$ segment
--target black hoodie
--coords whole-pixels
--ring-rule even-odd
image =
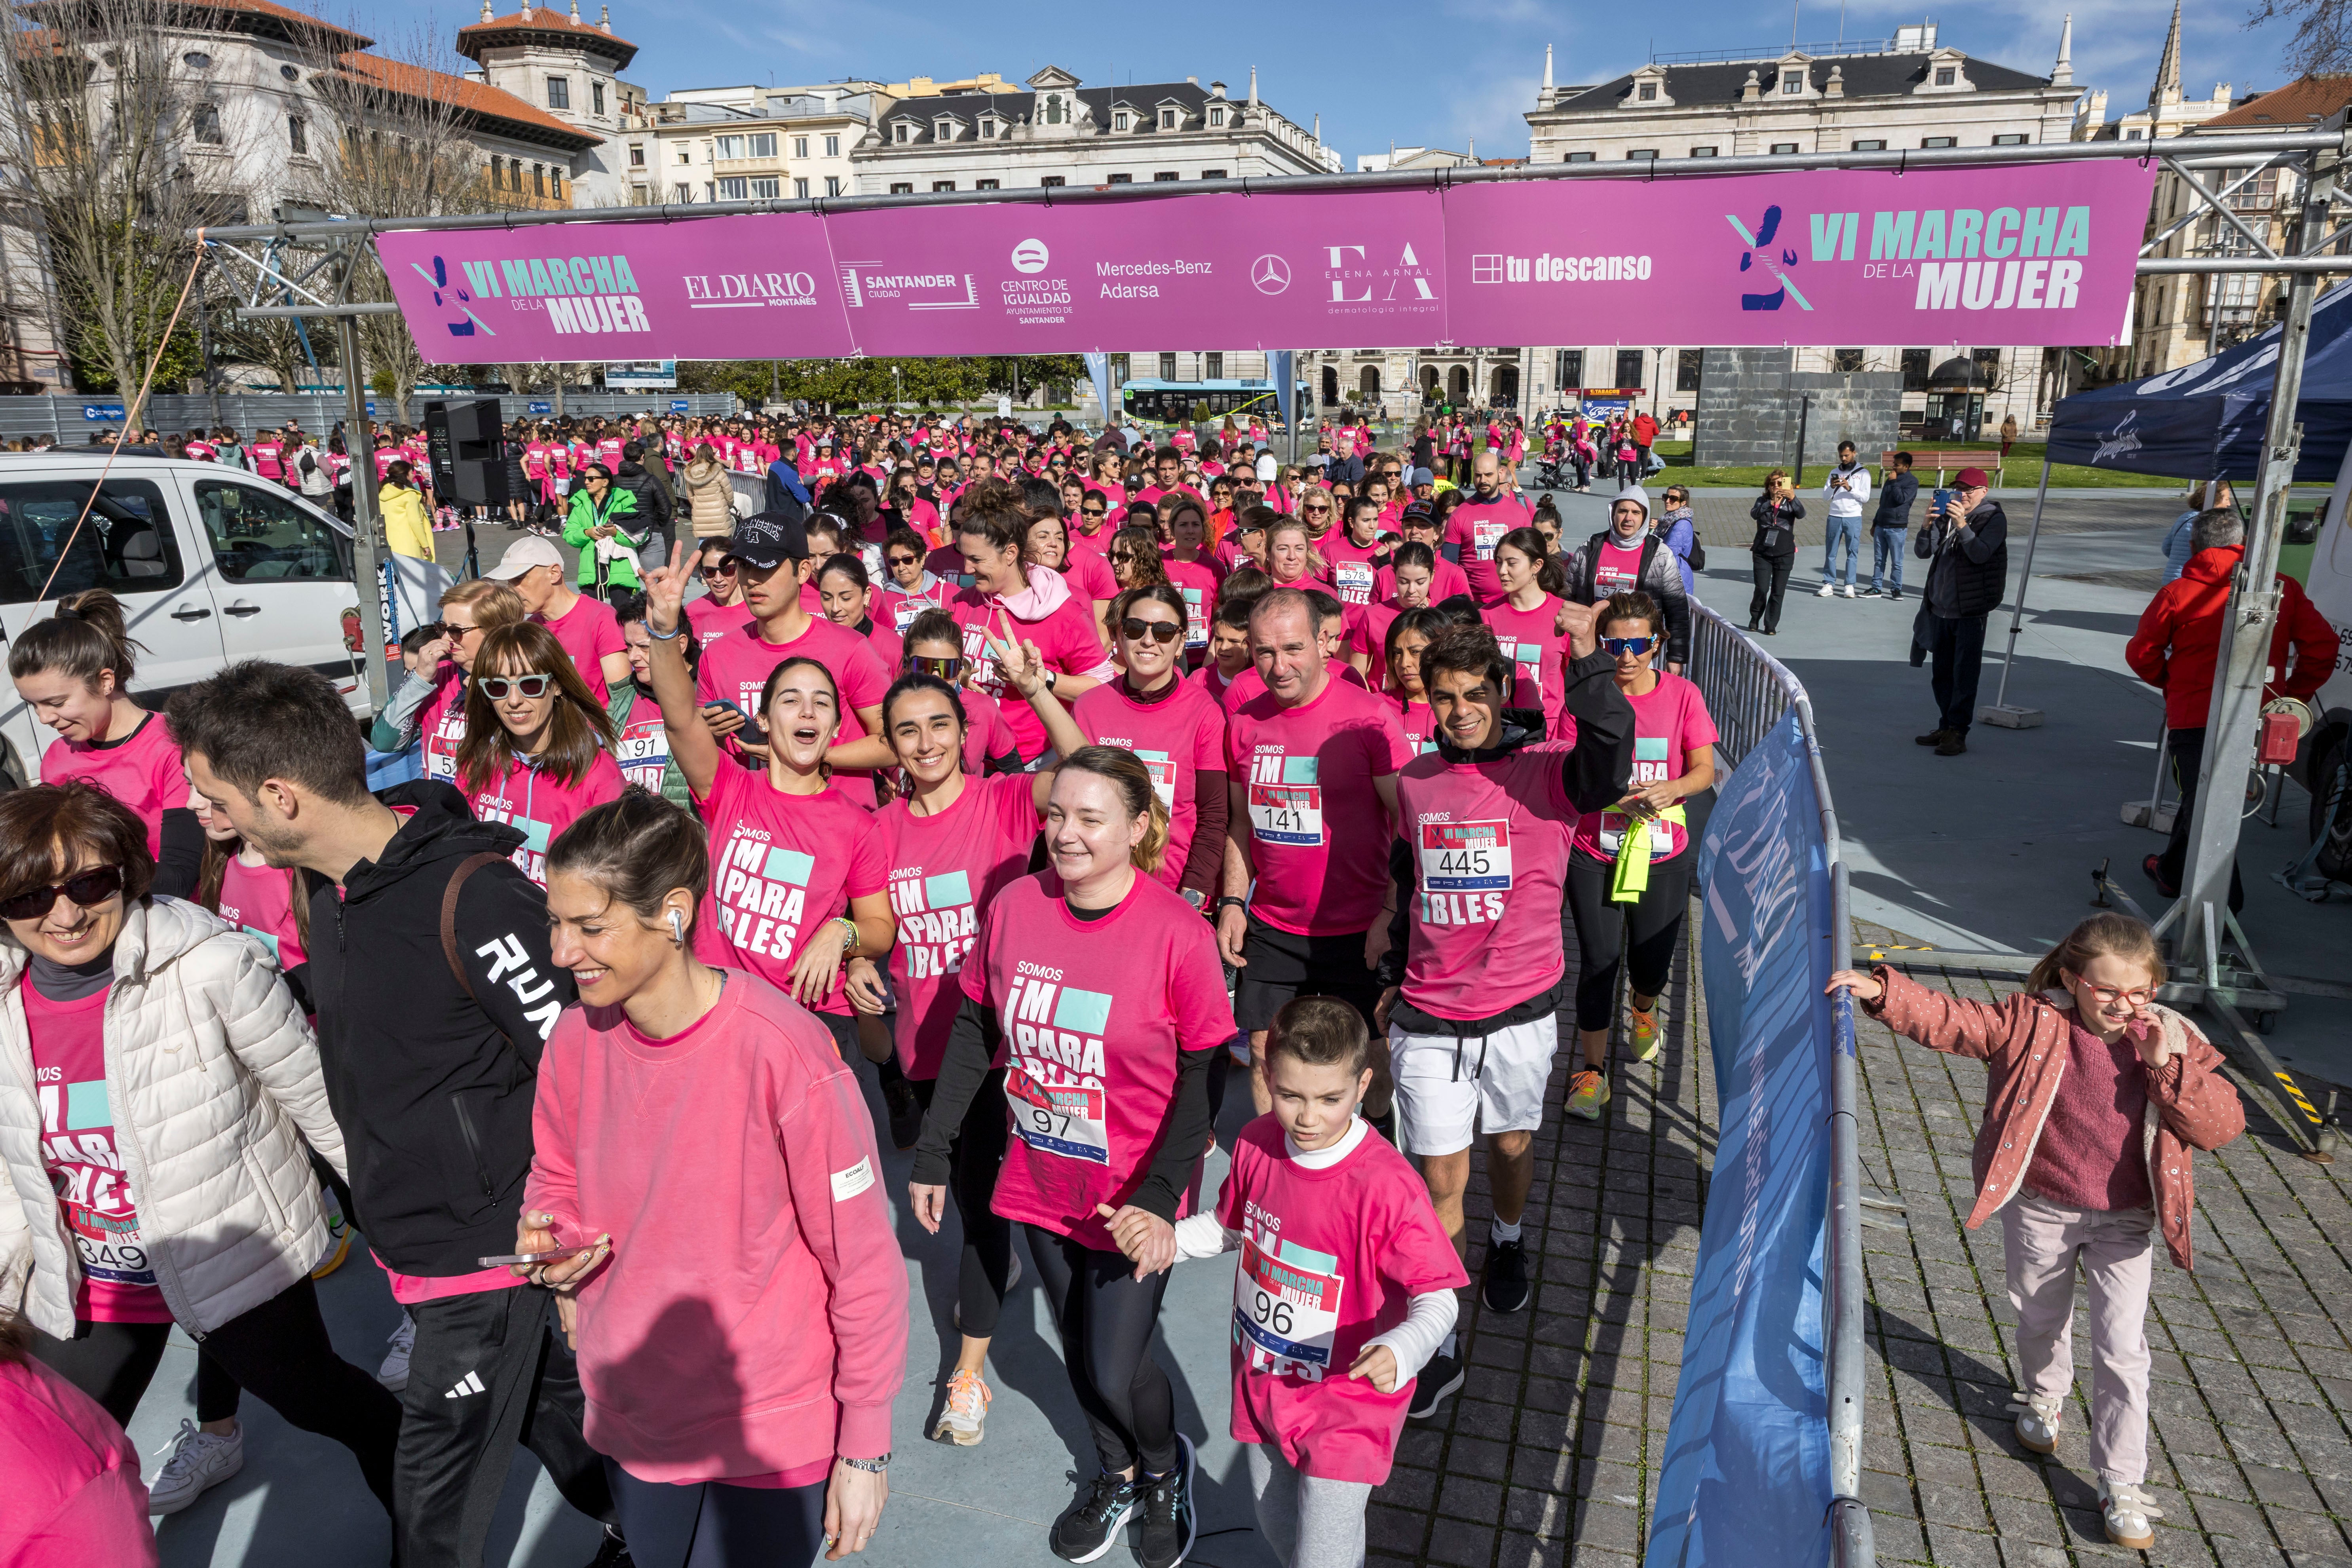
[[[415,808],[378,858],[352,867],[342,889],[311,874],[310,976],[327,1094],[346,1143],[356,1221],[373,1248],[393,1270],[421,1277],[478,1273],[478,1257],[513,1252],[522,1190],[532,1160],[535,1071],[544,1039],[575,993],[572,974],[551,964],[545,894],[508,859],[478,868],[462,888],[454,926],[472,998],[453,975],[440,937],[442,899],[459,863],[483,850],[507,856],[524,841],[519,828],[474,819],[458,792],[444,781],[417,781],[377,796],[393,808]]]

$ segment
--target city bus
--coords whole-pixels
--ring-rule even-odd
[[[1250,412],[1271,425],[1278,416],[1276,393],[1269,380],[1206,380],[1178,383],[1151,377],[1127,380],[1120,391],[1127,417],[1149,423],[1177,424],[1191,423],[1197,410],[1201,417],[1214,419]]]

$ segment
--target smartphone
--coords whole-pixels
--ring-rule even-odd
[[[704,703],[703,707],[717,707],[735,714],[744,721],[740,732],[761,743],[765,743],[766,734],[763,727],[735,703],[725,700],[712,700]]]
[[[478,1266],[483,1268],[548,1264],[562,1261],[590,1253],[597,1249],[594,1244],[561,1247],[533,1253],[494,1256],[478,1258]]]
[[[1932,491],[1931,501],[1931,517],[1940,521],[1955,492],[1948,489],[1939,489]]]

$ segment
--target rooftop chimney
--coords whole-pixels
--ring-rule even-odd
[[[2072,81],[2071,53],[2072,17],[2070,12],[2063,16],[2057,57],[2051,79],[2052,85],[2070,85]]]
[[[1210,84],[1210,93],[1213,98],[1222,100],[1226,97],[1226,85],[1221,81],[1213,80]]]
[[[1250,69],[1250,76],[1248,103],[1253,107],[1258,106],[1259,100],[1256,68],[1254,64]]]

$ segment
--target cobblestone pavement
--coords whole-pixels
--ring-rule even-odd
[[[2192,1274],[2177,1269],[2158,1247],[2147,1335],[2154,1360],[2148,1484],[2165,1512],[2151,1552],[2129,1552],[2106,1542],[2086,1453],[2088,1354],[2078,1352],[2078,1376],[2055,1456],[2045,1459],[2017,1445],[2007,1404],[2013,1388],[2008,1353],[2014,1317],[2005,1296],[1999,1222],[1963,1229],[1973,1195],[1969,1155],[1985,1095],[1982,1067],[1916,1047],[1864,1019],[1859,1033],[1864,1192],[1906,1206],[1908,1227],[1865,1229],[1872,1361],[1864,1480],[1881,1563],[1935,1563],[1939,1568],[2019,1568],[2137,1559],[2158,1564],[2352,1568],[2346,1530],[2352,1521],[2352,1161],[2322,1165],[2303,1161],[2263,1113],[2250,1110],[2248,1133],[2215,1155],[2199,1155]],[[1914,968],[1915,979],[1990,1002],[2016,984]],[[2076,1345],[2087,1348],[2087,1322],[2078,1315]]]

